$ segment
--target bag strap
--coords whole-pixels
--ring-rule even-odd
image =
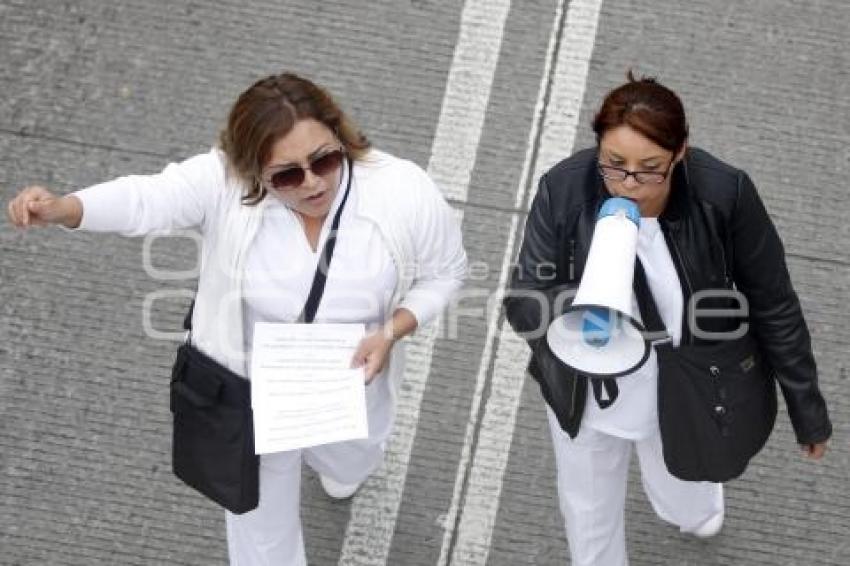
[[[334,216],[327,239],[323,247],[321,255],[304,308],[298,318],[298,322],[305,323],[312,323],[321,300],[327,280],[327,275],[334,252],[341,216],[349,195],[353,176],[353,163],[351,159],[347,159],[348,166],[347,171],[347,180],[344,195]],[[195,302],[193,298],[183,322],[183,328],[189,331],[190,335],[187,341],[191,341],[191,323]]]
[[[654,343],[658,342],[669,341],[670,337],[660,317],[656,303],[649,288],[645,273],[639,258],[636,258],[633,285],[642,319],[646,330],[649,334],[648,338]],[[601,409],[605,409],[612,405],[618,397],[619,391],[616,378],[590,379],[594,397]]]
[[[348,160],[348,177],[344,195],[335,215],[317,267],[305,305],[299,317],[297,322],[312,323],[321,300],[327,280],[327,276],[334,251],[341,215],[349,195],[353,174],[352,160]]]
[[[656,339],[651,339],[652,342],[668,341],[671,337],[664,324],[660,316],[656,302],[650,290],[644,269],[639,258],[636,257],[634,279],[634,288],[637,301],[643,323],[646,331],[654,335],[661,335]]]

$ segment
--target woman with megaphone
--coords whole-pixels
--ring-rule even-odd
[[[809,333],[787,270],[782,242],[748,174],[687,143],[688,127],[682,103],[675,93],[651,78],[636,79],[630,71],[627,82],[607,94],[592,124],[598,144],[561,161],[542,176],[526,225],[524,240],[505,301],[507,320],[530,344],[533,354],[529,369],[545,398],[556,458],[558,490],[573,566],[626,565],[624,510],[628,467],[632,449],[638,454],[644,489],[657,515],[686,533],[705,538],[720,532],[725,514],[723,482],[743,474],[749,460],[763,447],[773,427],[777,411],[776,382],[783,393],[798,443],[809,458],[823,457],[832,428],[819,386]]]

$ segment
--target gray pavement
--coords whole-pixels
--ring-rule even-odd
[[[469,16],[480,2],[218,1],[0,0],[0,202],[4,205],[25,183],[42,182],[63,193],[116,175],[159,171],[166,163],[204,151],[214,142],[232,99],[257,77],[284,69],[304,72],[333,91],[379,147],[443,172],[433,142],[446,123],[468,124],[449,112],[451,87],[475,79],[454,53],[464,38],[498,52],[490,92],[457,97],[461,105],[483,104],[483,123],[475,131],[471,176],[461,191],[449,190],[452,204],[463,212],[463,229],[470,260],[490,267],[474,284],[488,293],[499,291],[502,264],[516,247],[534,175],[556,153],[591,144],[588,121],[604,92],[622,81],[627,66],[659,77],[682,95],[691,121],[692,141],[751,173],[785,241],[789,267],[809,323],[835,430],[830,454],[818,464],[800,459],[784,412],[769,443],[743,477],[727,484],[728,520],[722,535],[706,542],[684,537],[655,517],[632,469],[627,507],[627,538],[635,565],[850,565],[850,408],[846,396],[850,271],[847,182],[850,171],[850,5],[844,2],[782,0],[642,3],[608,0],[496,2],[509,10],[499,36],[475,34],[488,23]],[[163,282],[150,277],[142,267],[143,240],[49,230],[18,232],[3,221],[0,225],[0,563],[14,565],[71,564],[225,564],[223,513],[181,484],[170,472],[170,420],[166,389],[175,344],[146,338],[141,316],[144,297],[160,289],[193,289],[193,279]],[[349,504],[329,501],[312,472],[305,472],[302,509],[310,564],[471,565],[567,565],[566,543],[555,497],[554,464],[540,396],[533,381],[503,370],[525,354],[512,349],[497,317],[489,330],[482,299],[465,304],[482,315],[461,317],[458,338],[417,339],[412,373],[422,370],[420,402],[414,375],[405,393],[411,400],[386,466]],[[555,90],[564,67],[581,69],[574,108],[575,138],[546,141],[564,115]],[[159,269],[182,270],[195,263],[195,246],[187,239],[162,239],[151,248]],[[152,323],[160,330],[179,329],[186,299],[155,302]],[[588,58],[569,50],[587,44]],[[491,438],[491,414],[501,438]],[[504,403],[511,390],[519,404]]]

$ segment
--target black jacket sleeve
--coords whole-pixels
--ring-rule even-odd
[[[562,277],[558,270],[558,240],[552,211],[550,191],[545,174],[541,179],[527,219],[523,241],[517,261],[512,271],[510,284],[503,302],[507,319],[514,330],[534,348],[536,341],[544,336],[551,317],[550,301],[552,300],[551,291],[558,286]]]
[[[532,351],[528,371],[540,385],[543,397],[556,416],[562,429],[574,438],[578,434],[587,392],[587,378],[577,375],[552,353],[544,338],[555,310],[571,305],[576,285],[568,281],[569,277],[565,272],[563,242],[556,223],[548,177],[544,175],[541,180],[526,223],[523,243],[511,276],[511,281],[504,300],[506,318],[516,332],[527,341]]]
[[[817,372],[809,332],[786,266],[783,244],[749,176],[742,172],[738,180],[737,200],[733,214],[731,231],[734,277],[737,287],[748,299],[750,311],[750,322],[769,365],[774,369],[788,408],[791,421],[799,443],[804,444],[820,442],[830,437],[832,430],[825,403],[818,386]]]

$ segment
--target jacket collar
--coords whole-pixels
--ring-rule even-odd
[[[690,186],[687,162],[688,158],[687,150],[685,156],[674,168],[672,174],[670,195],[666,207],[659,217],[669,223],[674,224],[681,220],[685,214],[687,209],[687,203],[690,192]]]

